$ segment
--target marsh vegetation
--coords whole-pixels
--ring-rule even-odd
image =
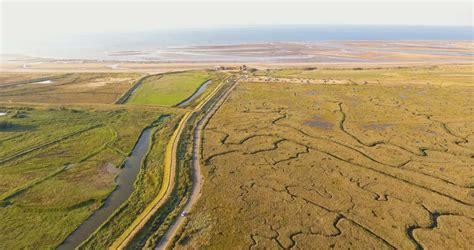
[[[133,96],[132,105],[117,105],[113,104],[138,82],[145,75],[133,73],[96,73],[34,74],[6,73],[1,75],[0,93],[2,100],[0,123],[0,222],[5,226],[1,228],[0,248],[28,248],[32,247],[55,248],[67,238],[66,244],[61,247],[100,248],[107,248],[120,236],[157,195],[162,185],[164,158],[166,147],[184,111],[180,109],[163,107],[166,103],[150,103],[146,106],[135,103],[140,97]],[[194,105],[216,87],[226,74],[202,71],[180,72],[178,78],[169,83],[153,83],[155,75],[150,77],[154,87],[162,89],[155,94],[161,95],[163,89],[173,101],[180,102],[196,91],[203,79],[215,79],[215,83],[209,82],[206,89],[197,94],[186,106]],[[188,185],[186,179],[190,172],[183,167],[179,167],[180,184],[176,198],[169,207],[173,209],[184,196]],[[152,226],[146,233],[151,234],[159,226]],[[157,220],[169,214],[167,209],[160,218],[158,214]],[[132,153],[134,146],[141,156],[138,160],[138,153]],[[128,169],[131,161],[135,161],[133,169]],[[141,146],[143,140],[149,141],[146,147]],[[129,171],[134,171],[134,175],[128,175]],[[149,139],[142,139],[145,133]],[[199,79],[189,83],[189,79]],[[149,83],[145,81],[145,90]],[[103,205],[107,205],[105,209],[100,209]]]
[[[184,212],[185,223],[174,243],[176,248],[226,248],[231,245],[240,248],[310,248],[314,246],[345,248],[421,248],[446,247],[467,248],[474,244],[469,236],[474,233],[472,175],[474,152],[472,137],[474,133],[472,65],[448,65],[361,67],[317,67],[250,71],[235,87],[227,80],[231,73],[214,71],[192,71],[150,75],[134,73],[102,73],[0,74],[0,224],[0,248],[56,248],[105,203],[120,182],[117,178],[144,130],[150,140],[133,183],[133,191],[78,248],[83,249],[107,248],[115,244],[160,195],[164,184],[167,148],[181,120],[191,110],[196,110],[185,123],[177,144],[175,185],[170,195],[126,246],[133,248],[152,248],[157,244],[184,207],[192,188],[193,131],[198,121],[222,98],[226,100],[205,126],[200,155],[205,178],[202,194],[194,208]],[[205,106],[200,105],[217,87],[222,86]],[[123,106],[114,104],[129,93]],[[185,100],[182,109],[176,106]]]
[[[428,66],[369,68],[354,69],[346,68],[301,69],[260,71],[246,82],[241,82],[205,128],[202,151],[205,174],[203,194],[195,209],[189,216],[189,221],[174,245],[178,248],[225,248],[229,246],[254,249],[311,248],[317,245],[323,248],[376,248],[380,249],[447,248],[467,249],[474,244],[471,236],[474,232],[473,189],[474,145],[472,139],[474,133],[472,65]],[[251,80],[263,76],[270,78],[289,78],[285,80],[256,82]]]
[[[136,73],[72,73],[58,74],[18,73],[0,73],[0,103],[48,103],[57,104],[80,103],[86,104],[97,103],[106,104],[115,102],[125,91],[129,89],[142,74]]]
[[[103,204],[104,200],[115,187],[115,178],[124,160],[130,153],[142,129],[150,125],[166,111],[158,109],[136,109],[112,107],[90,109],[78,107],[59,108],[51,107],[5,107],[1,109],[13,111],[21,108],[24,118],[14,120],[14,126],[0,132],[0,178],[2,182],[0,189],[0,197],[2,204],[0,211],[0,219],[2,224],[1,241],[2,247],[53,247],[57,245],[99,207]],[[166,127],[166,122],[159,126]],[[22,240],[18,240],[20,234]]]

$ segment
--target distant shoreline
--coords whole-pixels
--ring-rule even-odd
[[[265,25],[256,26],[233,26],[205,28],[171,29],[121,32],[108,32],[88,34],[78,34],[36,37],[32,37],[28,40],[11,42],[7,39],[3,41],[1,53],[12,53],[52,58],[73,59],[83,59],[134,61],[162,61],[166,60],[175,61],[174,55],[170,56],[169,52],[173,53],[187,47],[202,46],[238,46],[252,44],[272,44],[276,43],[301,44],[337,43],[346,41],[365,42],[380,42],[384,41],[399,42],[407,41],[422,42],[426,41],[437,42],[472,42],[474,38],[474,26],[412,26],[390,25],[277,25],[273,26]]]
[[[205,64],[207,69],[220,65],[238,65],[245,64],[256,65],[261,64],[278,65],[305,64],[309,65],[320,64],[375,64],[452,63],[472,63],[474,55],[474,42],[470,41],[361,41],[347,40],[315,43],[291,43],[285,42],[226,45],[201,45],[172,47],[156,50],[139,51],[135,50],[125,50],[109,51],[110,55],[107,60],[93,58],[89,59],[71,58],[61,59],[36,57],[17,55],[2,55],[1,71],[45,71],[67,69],[79,71],[99,70],[116,72],[142,70],[146,71],[159,65],[165,68],[186,66],[186,68],[202,68]]]

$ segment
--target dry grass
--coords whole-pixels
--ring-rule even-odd
[[[18,84],[18,83],[31,81],[32,80],[44,78],[49,77],[53,77],[59,75],[58,73],[27,73],[23,74],[17,73],[13,73],[9,72],[11,73],[1,73],[0,76],[0,87],[4,87],[6,85]]]
[[[415,85],[461,85],[472,86],[474,75],[474,64],[461,64],[459,65],[429,65],[407,66],[366,66],[364,67],[356,66],[349,68],[341,68],[324,66],[309,70],[300,69],[270,70],[261,71],[257,72],[255,76],[251,76],[248,81],[267,82],[282,82],[320,84],[356,84],[363,85],[367,84],[382,85],[393,85],[398,86],[406,84],[411,86]]]
[[[390,84],[369,83],[361,84],[241,83],[206,127],[203,145],[204,170],[206,179],[202,196],[177,244],[178,248],[208,248],[212,249],[245,248],[336,248],[413,248],[417,247],[469,249],[473,247],[474,221],[474,178],[472,171],[474,164],[474,120],[473,111],[474,87],[459,80],[434,85],[411,84],[409,78],[400,78],[400,84],[395,84],[397,76],[410,73],[410,69],[392,69]],[[360,77],[360,70],[347,70],[341,79]],[[429,81],[435,78],[436,70],[430,75],[430,69],[422,69]],[[457,74],[457,68],[443,68],[446,74]],[[411,68],[411,74],[416,76],[417,68]],[[462,81],[473,81],[469,74]],[[299,71],[309,77],[309,72]],[[282,72],[272,72],[281,77]],[[375,78],[370,71],[368,78]]]
[[[137,73],[72,73],[51,75],[41,74],[20,73],[16,74],[8,73],[0,74],[0,102],[7,103],[53,103],[57,104],[80,103],[112,103],[118,99],[124,92],[128,90],[141,75]]]

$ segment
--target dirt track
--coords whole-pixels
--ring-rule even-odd
[[[214,91],[209,94],[207,98],[202,101],[195,109],[186,113],[183,117],[173,135],[167,147],[165,158],[164,176],[163,181],[162,188],[156,198],[152,202],[144,211],[143,213],[139,215],[129,228],[119,237],[111,247],[113,249],[124,249],[137,234],[153,216],[164,203],[169,199],[175,184],[176,165],[177,151],[180,138],[186,124],[194,112],[200,111],[205,104],[210,101],[213,96],[217,94],[222,85],[222,82]]]
[[[191,194],[184,207],[182,212],[188,213],[190,211],[201,195],[201,191],[203,183],[203,179],[201,167],[201,156],[200,158],[201,153],[202,131],[207,124],[209,120],[215,113],[224,102],[235,87],[238,83],[235,83],[214,106],[198,123],[194,131],[193,144],[193,156],[192,160],[193,170],[193,186]],[[172,243],[174,238],[183,224],[186,220],[186,217],[180,215],[173,224],[167,231],[158,244],[155,249],[166,249]]]
[[[167,200],[169,198],[174,186],[175,175],[176,171],[176,154],[180,136],[191,113],[189,112],[183,116],[168,145],[165,157],[165,164],[163,175],[164,175],[162,187],[158,195],[146,209],[137,218],[132,224],[112,246],[113,249],[124,249],[127,245],[143,227],[156,212]]]

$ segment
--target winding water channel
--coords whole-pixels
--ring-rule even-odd
[[[196,91],[189,97],[177,104],[176,107],[183,107],[187,105],[192,101],[197,98],[200,94],[202,94],[209,84],[212,83],[212,80],[206,80],[206,81],[202,83]]]
[[[144,130],[134,148],[131,155],[126,160],[124,166],[119,173],[116,179],[117,188],[110,194],[101,208],[96,211],[73,232],[66,239],[57,249],[73,249],[78,246],[92,234],[101,224],[105,222],[112,213],[129,198],[134,189],[134,183],[140,170],[142,160],[144,159],[147,154],[151,139],[152,128],[148,128]]]

